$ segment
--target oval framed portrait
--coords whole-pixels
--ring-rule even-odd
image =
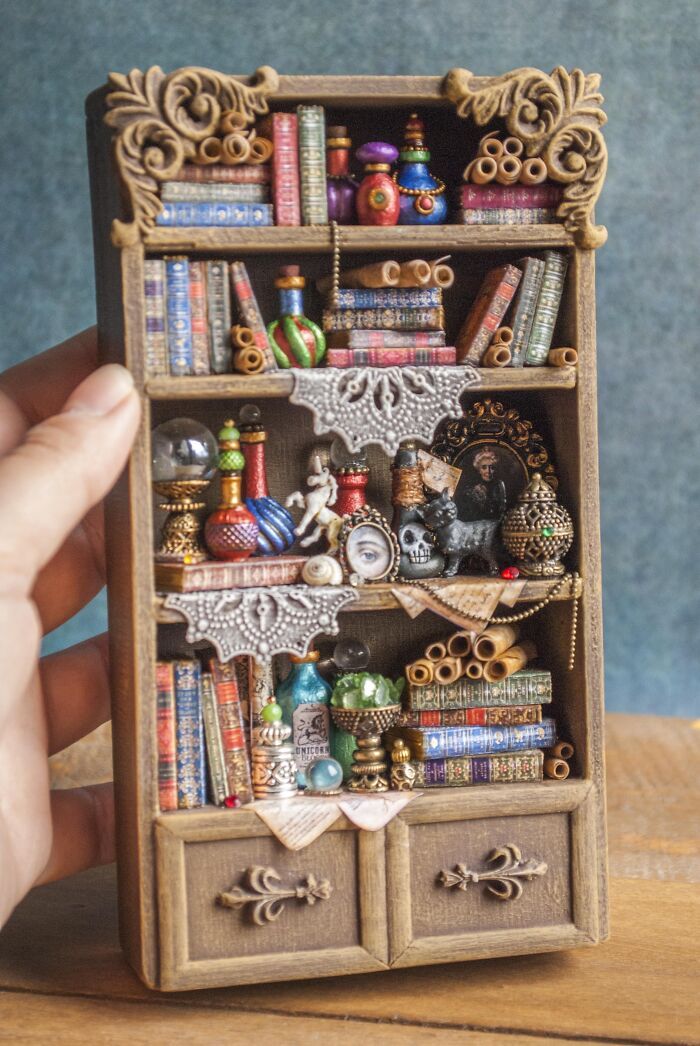
[[[351,584],[361,584],[391,581],[398,575],[400,550],[397,539],[385,517],[377,510],[365,506],[344,517],[339,536],[339,558],[344,573]]]

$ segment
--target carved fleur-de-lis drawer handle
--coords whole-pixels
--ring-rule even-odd
[[[519,899],[523,891],[523,881],[546,875],[548,868],[546,863],[533,858],[523,859],[519,848],[512,844],[493,850],[485,860],[495,866],[482,872],[469,871],[465,864],[456,864],[453,871],[442,870],[437,878],[444,887],[456,887],[464,892],[471,883],[484,883],[489,891],[500,900],[506,901]]]
[[[333,888],[329,882],[308,872],[299,885],[285,888],[281,884],[281,878],[273,867],[254,866],[248,868],[244,874],[244,885],[234,886],[229,891],[218,893],[216,900],[221,906],[235,910],[250,907],[249,914],[255,924],[261,926],[274,921],[282,914],[287,900],[296,899],[313,906],[318,900],[328,900]]]

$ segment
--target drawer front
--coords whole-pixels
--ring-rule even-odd
[[[558,795],[551,788],[535,798],[541,812],[509,815],[478,816],[478,803],[453,801],[442,811],[428,806],[409,808],[388,829],[388,877],[391,962],[397,966],[518,952],[554,949],[594,940],[596,874],[594,844],[583,822],[588,819],[590,796],[570,809],[562,808],[577,800],[575,790]]]
[[[247,810],[235,828],[252,833],[223,839],[221,827],[189,829],[182,817],[171,827],[166,816],[157,826],[158,884],[162,985],[166,990],[359,972],[385,967],[387,955],[383,832],[370,835],[343,828],[328,831],[298,853],[287,849]]]

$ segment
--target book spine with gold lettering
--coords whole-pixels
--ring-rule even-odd
[[[173,667],[171,662],[161,661],[156,663],[155,679],[156,687],[157,740],[158,756],[158,783],[159,803],[161,811],[175,810],[178,806],[176,760],[176,731],[175,698]]]
[[[212,658],[209,664],[217,707],[223,750],[227,795],[238,797],[242,803],[248,803],[253,799],[250,768],[235,668],[232,662],[224,663]]]
[[[201,670],[198,660],[178,660],[173,663],[175,690],[177,785],[178,807],[184,809],[200,807],[206,803],[206,785],[205,752],[201,697]]]
[[[414,760],[410,764],[416,770],[415,788],[440,787],[454,787],[493,783],[519,783],[543,780],[544,752],[540,749],[530,751],[479,756],[468,756],[429,760]]]

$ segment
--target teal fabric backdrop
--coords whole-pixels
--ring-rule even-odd
[[[194,64],[245,73],[267,63],[286,73],[439,74],[456,65],[486,76],[526,65],[549,71],[558,64],[601,72],[609,120],[606,131],[611,166],[596,218],[609,228],[609,242],[597,254],[600,438],[607,702],[612,709],[698,716],[699,645],[696,570],[699,442],[697,421],[698,379],[697,247],[698,31],[698,0],[480,0],[403,0],[399,3],[324,0],[249,2],[105,0],[3,0],[0,40],[3,100],[1,108],[3,261],[1,366],[9,366],[94,323],[92,248],[83,121],[83,98],[113,70]],[[46,640],[53,650],[105,627],[104,599],[99,597],[84,613]]]

